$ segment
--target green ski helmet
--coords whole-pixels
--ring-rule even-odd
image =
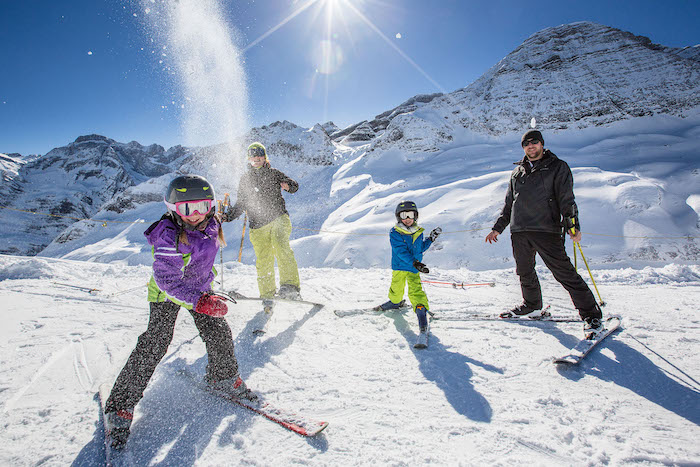
[[[406,200],[399,203],[396,208],[395,212],[395,216],[398,223],[402,222],[401,221],[400,212],[414,211],[414,222],[418,223],[417,222],[418,216],[418,209],[416,203],[412,201]]]
[[[189,230],[194,229],[206,222],[216,213],[216,198],[214,188],[203,176],[189,174],[179,176],[173,179],[170,183],[165,194],[164,200],[169,212],[179,225]],[[195,210],[203,215],[206,208],[209,208],[203,221],[196,226],[192,226],[186,223],[182,220],[182,216],[190,215],[190,210]],[[191,201],[209,201],[209,203],[186,203]]]

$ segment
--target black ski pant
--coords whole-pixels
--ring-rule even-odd
[[[565,237],[559,234],[542,232],[517,232],[511,234],[513,252],[516,265],[516,273],[520,279],[522,293],[525,305],[535,309],[541,309],[543,305],[540,284],[535,269],[535,254],[538,253],[555,278],[568,292],[582,319],[591,318],[601,318],[602,314],[593,294],[588,286],[573,266],[565,250]]]
[[[170,301],[150,303],[150,316],[147,330],[139,336],[136,346],[119,375],[106,403],[106,412],[133,408],[143,396],[144,391],[158,364],[165,355],[173,337],[174,329],[180,306]],[[216,318],[189,310],[201,337],[205,344],[208,356],[207,377],[215,381],[231,378],[238,373],[238,367],[234,352],[234,347],[231,330],[224,318]]]

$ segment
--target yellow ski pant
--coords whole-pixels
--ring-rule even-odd
[[[287,284],[300,288],[300,283],[297,264],[289,243],[292,227],[289,215],[285,214],[280,216],[265,226],[255,229],[251,229],[249,234],[256,256],[257,280],[261,298],[272,298],[276,291],[274,266],[276,258],[279,270],[280,285]]]
[[[408,284],[408,296],[414,310],[417,305],[422,304],[429,310],[428,297],[422,288],[420,274],[407,271],[393,270],[391,285],[389,292],[389,299],[394,303],[398,303],[403,299],[406,282]]]

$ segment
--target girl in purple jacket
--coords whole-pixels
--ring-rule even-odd
[[[222,298],[212,294],[211,285],[215,275],[213,267],[219,246],[225,243],[219,219],[215,215],[215,195],[213,187],[202,177],[193,174],[176,177],[169,185],[164,201],[169,212],[146,230],[145,235],[153,253],[153,273],[148,286],[148,300],[150,304],[150,316],[147,330],[139,336],[137,344],[117,379],[106,404],[105,410],[114,448],[121,448],[126,444],[135,406],[141,398],[156,367],[165,354],[173,336],[174,328],[179,309],[183,307],[189,311],[206,346],[208,362],[205,380],[214,388],[236,397],[254,400],[258,397],[248,389],[239,374],[231,331],[224,317],[228,309]]]

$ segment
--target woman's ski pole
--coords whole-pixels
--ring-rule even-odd
[[[239,250],[238,258],[238,262],[241,262],[242,254],[243,247],[246,229],[247,217],[247,211],[244,216],[242,232],[241,240]]]

